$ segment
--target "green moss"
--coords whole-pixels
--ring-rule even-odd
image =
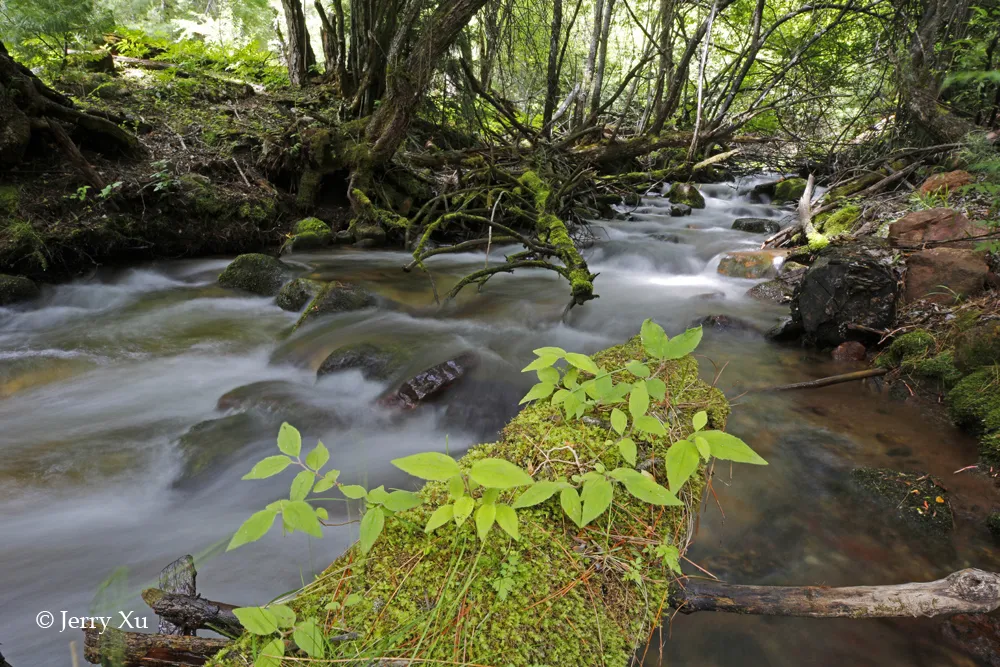
[[[860,207],[853,205],[849,205],[841,208],[836,211],[818,216],[816,222],[817,226],[825,235],[830,236],[847,233],[851,231],[859,218],[861,213]]]
[[[891,512],[904,522],[919,529],[934,538],[946,538],[954,527],[952,511],[948,502],[948,492],[927,474],[907,473],[889,469],[873,468],[859,468],[851,471],[851,477],[862,491],[885,510]]]
[[[936,346],[936,341],[930,333],[924,330],[917,330],[902,335],[896,338],[885,353],[881,355],[877,363],[880,367],[891,368],[898,367],[904,358],[912,357],[925,358]]]
[[[805,179],[799,178],[789,178],[778,182],[775,187],[775,192],[774,203],[787,203],[796,201],[800,199],[805,190],[807,183]]]
[[[481,548],[471,519],[459,528],[452,521],[428,536],[422,529],[434,508],[449,501],[447,482],[429,482],[419,493],[428,502],[387,521],[382,535],[366,558],[353,546],[289,604],[301,615],[328,619],[328,632],[359,631],[359,641],[337,643],[338,658],[384,656],[446,662],[459,658],[463,664],[480,664],[625,667],[633,658],[633,652],[659,624],[673,576],[656,556],[646,553],[643,547],[666,541],[684,550],[692,517],[704,491],[704,471],[699,471],[682,493],[686,507],[656,508],[619,492],[609,513],[583,531],[568,524],[556,498],[519,512],[520,542],[510,541],[496,527]],[[529,470],[538,479],[555,479],[583,472],[600,462],[610,469],[621,464],[615,448],[607,445],[609,410],[603,409],[589,420],[567,422],[559,409],[549,404],[527,406],[504,430],[497,442],[472,448],[459,462],[465,470],[482,457],[503,457]],[[656,404],[650,410],[671,425],[670,441],[689,435],[692,413],[705,408],[711,427],[723,428],[729,409],[722,393],[699,381],[696,361],[688,357],[659,366],[656,374],[667,384],[670,403]],[[596,361],[610,369],[643,355],[636,339],[594,356]],[[254,639],[244,636],[211,665],[242,665]],[[665,440],[639,442],[640,460],[661,460],[670,444]],[[518,495],[517,490],[502,492],[498,502],[508,503]],[[343,601],[354,593],[362,602],[343,609]],[[638,579],[626,577],[633,567]]]
[[[25,261],[40,272],[44,272],[48,270],[49,251],[45,240],[29,221],[15,219],[0,231],[0,235],[9,245],[8,257],[12,258],[5,263],[9,264]]]
[[[520,184],[533,194],[537,212],[544,213],[548,205],[551,192],[549,187],[538,175],[535,171],[528,170],[519,179]]]
[[[359,210],[359,214],[351,220],[349,228],[353,234],[356,241],[369,240],[379,245],[384,243],[389,233],[404,231],[409,225],[409,220],[405,217],[376,206],[364,192],[359,189],[353,189],[351,194]]]
[[[294,228],[294,233],[297,234],[307,233],[328,234],[331,232],[329,225],[320,219],[313,217],[308,217],[297,222]]]
[[[883,179],[886,176],[879,172],[869,172],[844,184],[830,189],[826,195],[826,201],[833,202],[851,196],[871,186]]]
[[[317,281],[299,278],[291,281],[284,285],[278,293],[276,299],[277,305],[284,310],[294,312],[298,312],[318,294],[323,289],[323,284]]]
[[[814,233],[807,234],[807,244],[810,251],[815,252],[821,250],[829,245],[829,239],[824,234]]]
[[[979,370],[965,377],[957,383],[947,396],[950,414],[955,422],[976,432],[984,432],[987,417],[996,415],[1000,409],[1000,367],[994,366]]]
[[[375,299],[372,294],[360,287],[333,281],[324,285],[316,294],[296,323],[295,328],[300,327],[308,321],[319,315],[346,312],[375,306]]]
[[[903,371],[913,376],[940,381],[945,388],[949,388],[955,385],[962,377],[962,372],[956,367],[952,351],[945,351],[937,355],[928,357],[914,356],[903,359],[900,366]]]
[[[667,196],[672,204],[681,204],[700,209],[705,207],[705,201],[703,196],[694,185],[687,183],[674,183],[668,192]]]
[[[971,327],[959,334],[956,340],[956,363],[964,370],[973,370],[980,367],[992,365],[1000,362],[1000,322],[994,321]]]
[[[993,432],[982,437],[979,442],[980,465],[985,468],[996,470],[1000,469],[1000,432]]]
[[[315,203],[323,177],[322,172],[317,170],[307,169],[301,175],[298,186],[298,191],[296,197],[296,204],[300,210],[304,211],[312,207]]]
[[[239,255],[219,276],[219,283],[222,287],[239,289],[263,296],[275,296],[280,290],[290,272],[290,267],[271,256],[258,253]]]
[[[8,216],[12,216],[17,213],[19,207],[20,197],[19,189],[15,186],[9,185],[2,185],[0,188],[0,217]]]
[[[0,307],[7,306],[36,298],[39,294],[38,288],[33,281],[23,277],[0,274]]]
[[[988,529],[995,539],[1000,540],[1000,512],[992,512],[987,516],[986,523]]]

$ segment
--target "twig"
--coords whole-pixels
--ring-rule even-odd
[[[786,391],[793,390],[819,388],[862,379],[884,375],[888,373],[888,369],[877,368],[859,371],[827,377],[811,381],[776,386],[755,388],[748,389],[746,393],[756,393]]]

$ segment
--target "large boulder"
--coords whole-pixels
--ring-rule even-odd
[[[792,316],[810,342],[820,346],[835,347],[846,340],[867,338],[864,333],[847,327],[853,324],[879,330],[890,328],[894,324],[899,293],[898,279],[890,265],[891,255],[882,245],[872,242],[847,245],[830,245],[820,251],[816,259],[805,274],[793,298]]]
[[[685,205],[694,208],[705,208],[705,201],[703,196],[695,185],[687,183],[674,183],[671,187],[667,195],[671,203],[677,205]]]
[[[358,286],[333,281],[325,285],[312,300],[296,324],[296,328],[319,315],[347,312],[376,306],[376,299],[370,292]]]
[[[731,277],[751,279],[764,279],[774,277],[778,272],[779,259],[783,259],[788,251],[774,250],[760,250],[758,251],[740,251],[730,252],[723,256],[717,269],[718,273]]]
[[[284,310],[292,312],[298,312],[318,294],[324,287],[323,282],[300,278],[291,281],[282,287],[277,296],[276,301],[277,305]]]
[[[289,277],[292,271],[290,267],[274,257],[258,253],[239,255],[220,275],[218,281],[222,287],[242,290],[263,296],[276,296]]]
[[[984,253],[969,249],[949,247],[935,247],[915,253],[907,259],[906,286],[906,300],[910,302],[921,299],[939,303],[952,303],[961,297],[977,294],[983,290],[989,276],[989,268],[985,260]]]
[[[12,305],[33,299],[39,296],[40,292],[36,284],[28,278],[3,274],[0,274],[0,307]]]
[[[359,370],[365,379],[377,381],[387,380],[398,367],[400,363],[406,356],[403,350],[363,342],[343,346],[330,354],[323,362],[317,371],[318,378],[333,373],[351,370]]]
[[[974,238],[989,233],[987,227],[975,225],[961,213],[949,208],[935,208],[910,213],[890,224],[888,235],[891,245],[898,247],[920,246],[926,243],[937,242],[948,242],[950,247],[971,247],[975,245]]]
[[[778,222],[766,218],[744,217],[738,218],[733,222],[732,229],[746,232],[764,234],[774,234],[781,230]]]
[[[972,182],[972,176],[967,171],[961,170],[954,171],[932,175],[923,182],[919,188],[921,194],[930,194],[944,191],[953,192],[959,188]]]

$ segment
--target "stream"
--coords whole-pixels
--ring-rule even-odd
[[[591,353],[636,334],[643,319],[652,317],[674,335],[705,315],[726,314],[767,329],[783,310],[744,296],[754,281],[723,277],[716,270],[722,252],[759,247],[763,237],[730,229],[737,216],[782,217],[789,211],[747,200],[749,181],[703,186],[708,206],[685,217],[670,217],[667,200],[647,196],[628,221],[595,222],[596,243],[586,254],[600,298],[562,316],[569,295],[566,283],[552,272],[523,270],[495,277],[479,292],[467,287],[452,308],[438,313],[427,276],[399,270],[411,257],[404,252],[338,249],[287,257],[302,275],[362,284],[380,297],[375,309],[319,318],[290,336],[297,315],[280,310],[273,300],[224,290],[215,281],[230,259],[172,261],[101,272],[87,279],[45,289],[41,301],[0,313],[0,650],[14,667],[71,665],[69,641],[83,639],[77,629],[60,632],[61,612],[76,616],[134,611],[153,630],[157,620],[138,597],[167,563],[188,552],[198,558],[198,592],[211,599],[259,605],[310,580],[357,538],[357,524],[328,529],[322,541],[273,531],[259,543],[224,553],[230,535],[251,513],[287,493],[290,475],[254,482],[239,480],[258,459],[274,453],[277,426],[284,419],[301,428],[307,447],[321,437],[344,480],[400,486],[411,484],[388,460],[424,450],[462,451],[474,443],[492,440],[533,379],[519,373],[543,344]],[[972,472],[953,474],[977,460],[975,443],[940,416],[851,383],[819,390],[748,396],[735,400],[730,426],[771,464],[720,469],[703,511],[685,571],[705,570],[732,583],[850,585],[929,580],[968,566],[1000,570],[1000,559],[978,517],[999,498],[990,481]],[[811,620],[698,614],[673,618],[644,654],[643,665],[741,666],[746,665],[971,665],[975,662],[945,645],[935,622],[926,620]],[[405,353],[398,378],[475,349],[481,361],[457,390],[401,419],[373,403],[389,384],[367,381],[356,371],[316,377],[316,368],[337,347],[364,340],[391,344]],[[747,387],[806,380],[856,369],[816,352],[777,346],[748,333],[708,331],[698,354],[703,375],[733,397]],[[930,544],[851,492],[848,472],[857,465],[927,471],[950,489],[957,527],[950,544]],[[440,293],[488,259],[481,253],[436,256],[427,262]],[[217,411],[218,399],[240,387],[237,410]],[[45,610],[56,615],[53,628],[39,629],[35,616]],[[332,505],[331,520],[346,517],[343,506]],[[223,418],[185,437],[193,425]],[[490,261],[498,262],[504,249],[493,248]]]

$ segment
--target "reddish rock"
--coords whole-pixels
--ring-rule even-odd
[[[972,177],[968,172],[961,170],[958,170],[945,173],[935,174],[926,179],[919,189],[920,193],[925,194],[946,190],[946,191],[953,192],[959,188],[972,182]]]
[[[847,341],[836,347],[832,352],[832,358],[837,361],[864,361],[866,358],[866,348],[862,343],[855,341]]]
[[[945,622],[942,627],[943,634],[950,640],[987,664],[993,667],[1000,667],[1000,619],[983,614],[960,614],[952,617]]]
[[[477,363],[478,359],[474,353],[465,353],[455,358],[422,371],[406,382],[397,390],[391,392],[379,399],[379,404],[389,407],[410,410],[438,395],[462,377]]]
[[[919,299],[924,299],[938,303],[952,303],[958,297],[973,295],[983,290],[988,278],[989,269],[984,258],[984,253],[969,249],[945,247],[938,247],[921,251],[910,256],[907,261],[905,299],[909,302]]]
[[[959,241],[970,238],[968,242],[949,243],[949,247],[972,247],[975,243],[970,239],[989,233],[985,227],[975,225],[961,213],[949,208],[936,208],[922,211],[912,212],[904,216],[890,225],[888,237],[893,246],[918,246],[927,242]]]
[[[777,275],[776,259],[785,257],[789,251],[775,250],[760,250],[758,251],[740,251],[727,253],[721,260],[717,270],[720,274],[732,277],[754,279],[760,279],[771,278]]]

